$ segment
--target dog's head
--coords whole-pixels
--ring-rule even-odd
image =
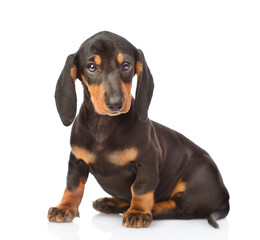
[[[84,42],[76,53],[69,55],[57,83],[55,95],[56,103],[59,114],[64,125],[69,126],[73,121],[76,114],[76,101],[75,82],[77,78],[82,81],[87,93],[90,98],[95,110],[98,114],[105,115],[114,116],[128,112],[131,106],[131,94],[132,80],[135,74],[137,74],[137,85],[135,101],[135,110],[140,120],[146,121],[148,108],[152,97],[153,89],[153,79],[145,60],[142,51],[137,49],[125,39],[115,34],[108,32],[100,32]]]

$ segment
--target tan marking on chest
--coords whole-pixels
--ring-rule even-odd
[[[82,147],[77,146],[73,145],[75,146],[72,146],[72,152],[74,156],[78,159],[80,159],[87,163],[87,164],[92,163],[94,162],[96,158],[95,154]]]
[[[111,163],[122,166],[130,162],[135,160],[136,159],[138,154],[138,150],[134,147],[130,148],[127,148],[123,150],[114,151],[108,155],[108,159]]]

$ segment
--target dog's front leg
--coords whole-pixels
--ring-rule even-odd
[[[131,202],[130,208],[124,213],[123,220],[123,225],[127,227],[136,228],[148,227],[152,221],[152,210],[154,203],[154,192],[158,184],[159,178],[156,169],[147,168],[146,166],[139,166],[136,179],[134,183],[131,188],[132,197]]]
[[[71,152],[69,163],[69,168],[67,178],[67,186],[64,192],[63,197],[60,203],[55,207],[50,207],[48,214],[48,218],[50,222],[71,222],[74,218],[79,216],[78,208],[81,202],[83,196],[84,188],[89,172],[89,169],[87,164],[81,160],[76,159],[74,155]]]

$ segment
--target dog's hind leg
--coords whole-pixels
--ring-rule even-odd
[[[173,218],[171,217],[166,217],[170,214],[168,213],[172,213],[176,208],[176,202],[174,200],[170,199],[169,200],[160,202],[154,204],[152,211],[153,217],[154,219],[158,219]]]
[[[123,213],[130,207],[130,203],[126,201],[120,199],[118,198],[112,197],[110,198],[100,198],[93,202],[93,208],[98,211],[105,213],[113,213],[117,214],[119,213]]]

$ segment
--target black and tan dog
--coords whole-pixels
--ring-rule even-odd
[[[57,108],[63,124],[67,126],[74,122],[71,135],[71,150],[67,180],[67,186],[60,204],[50,209],[48,215],[49,222],[69,222],[79,215],[78,208],[82,198],[85,184],[87,180],[89,172],[93,174],[101,187],[113,197],[97,199],[92,205],[96,210],[106,213],[123,213],[123,225],[127,227],[148,227],[153,219],[183,219],[206,218],[213,227],[218,227],[216,220],[225,217],[229,211],[229,195],[224,185],[217,167],[209,155],[202,149],[180,134],[148,119],[147,113],[153,92],[153,79],[142,52],[129,43],[126,39],[109,32],[100,32],[84,42],[75,54],[69,55],[57,83],[55,96]],[[82,82],[84,89],[84,100],[79,113],[75,120],[76,110],[76,101],[75,82],[77,78]],[[132,98],[131,93],[132,79],[137,73],[137,80],[136,99]]]

